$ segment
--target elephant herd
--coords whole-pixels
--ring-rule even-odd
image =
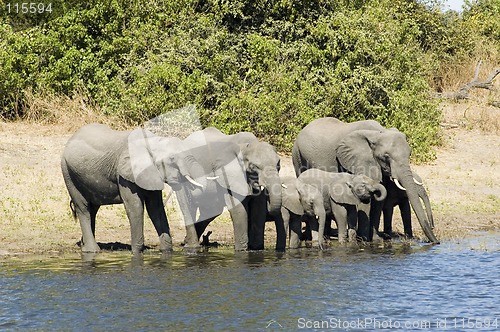
[[[130,223],[132,253],[140,253],[144,248],[144,207],[152,221],[159,237],[161,251],[172,250],[172,240],[162,198],[162,190],[166,182],[175,192],[186,227],[185,248],[199,248],[200,239],[209,223],[227,208],[233,222],[235,250],[260,250],[264,248],[265,221],[274,220],[276,227],[276,250],[284,250],[289,237],[289,248],[298,248],[303,237],[302,222],[306,221],[307,227],[317,239],[319,248],[324,248],[324,240],[331,221],[337,224],[339,242],[354,241],[358,238],[369,241],[378,230],[381,214],[384,213],[383,237],[390,237],[392,233],[392,214],[394,206],[399,205],[402,214],[405,236],[412,237],[410,206],[414,211],[423,231],[431,242],[439,243],[433,232],[433,220],[429,199],[419,177],[411,171],[409,163],[410,149],[404,134],[393,128],[387,129],[372,120],[344,123],[334,118],[321,118],[313,121],[301,130],[293,146],[292,159],[296,177],[279,177],[280,159],[273,145],[258,140],[252,133],[243,132],[232,135],[226,135],[211,127],[193,133],[185,139],[158,136],[143,128],[130,131],[115,131],[105,125],[93,124],[84,126],[69,139],[62,156],[61,165],[64,180],[70,196],[73,213],[79,220],[82,231],[81,252],[96,252],[100,250],[95,238],[96,215],[100,206],[123,203]]]

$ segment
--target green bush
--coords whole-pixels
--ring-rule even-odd
[[[107,114],[119,117],[130,126],[189,104],[195,104],[204,126],[216,126],[225,132],[251,131],[285,151],[289,151],[299,130],[316,117],[334,116],[346,121],[375,118],[384,125],[397,127],[408,135],[416,159],[424,160],[432,157],[431,146],[438,142],[439,113],[435,102],[431,100],[429,82],[453,61],[472,56],[479,37],[499,47],[498,0],[481,0],[469,5],[463,16],[438,10],[439,1],[379,0],[375,1],[279,0],[233,0],[127,1],[123,0],[84,2],[73,0],[53,0],[53,12],[37,16],[0,13],[0,118],[22,118],[26,108],[26,90],[42,96],[47,92],[70,96],[81,90]]]

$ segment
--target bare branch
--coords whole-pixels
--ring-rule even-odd
[[[485,89],[493,91],[497,90],[493,85],[493,81],[500,72],[500,68],[496,68],[487,78],[485,81],[479,81],[478,78],[482,61],[481,59],[476,67],[474,78],[468,83],[459,88],[457,92],[446,92],[437,94],[438,98],[439,97],[458,100],[463,99],[473,99],[473,97],[469,96],[469,90],[476,88]]]

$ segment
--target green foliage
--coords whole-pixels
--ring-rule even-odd
[[[384,125],[397,127],[408,134],[416,159],[429,159],[430,147],[438,141],[439,114],[435,102],[429,99],[430,88],[427,82],[446,64],[473,54],[478,36],[498,46],[499,42],[499,0],[481,0],[470,4],[462,16],[452,12],[442,13],[438,1],[379,0],[375,1],[279,0],[167,0],[127,1],[123,0],[83,2],[75,0],[53,0],[53,12],[37,15],[22,15],[7,13],[2,5],[0,23],[0,117],[15,118],[24,116],[27,91],[42,95],[47,92],[71,96],[76,91],[83,91],[107,114],[121,117],[127,124],[135,124],[189,104],[196,104],[203,126],[213,125],[228,133],[251,131],[285,151],[289,151],[299,130],[316,117],[334,116],[346,121],[375,118]]]

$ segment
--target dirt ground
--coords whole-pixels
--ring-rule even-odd
[[[0,122],[0,255],[12,255],[28,253],[58,254],[79,251],[77,243],[81,235],[79,223],[73,220],[69,207],[69,199],[60,170],[60,155],[71,133],[59,126],[39,125],[22,122]],[[422,177],[430,196],[435,217],[436,235],[442,241],[460,239],[475,231],[500,229],[500,137],[498,133],[498,124],[487,130],[461,115],[467,106],[458,104],[444,109],[443,129],[444,145],[437,149],[437,158],[432,162],[422,165],[412,165],[413,169]],[[119,247],[130,242],[130,231],[124,208],[120,205],[102,207],[98,215],[96,230],[97,241],[105,247]],[[213,232],[209,240],[232,246],[232,225],[226,212],[207,228]],[[170,198],[166,207],[171,227],[175,249],[179,251],[181,242],[185,234],[180,213],[174,198]],[[151,222],[145,217],[145,244],[153,249],[157,247],[158,239]],[[282,156],[282,175],[294,175],[290,156]],[[266,240],[273,241],[273,224],[266,225]],[[396,211],[396,231],[402,231],[402,224]],[[414,221],[414,228],[417,236],[423,236],[418,223]],[[500,115],[496,114],[491,121],[498,121]],[[164,192],[165,196],[170,192],[168,187]],[[490,111],[500,113],[497,108]]]

